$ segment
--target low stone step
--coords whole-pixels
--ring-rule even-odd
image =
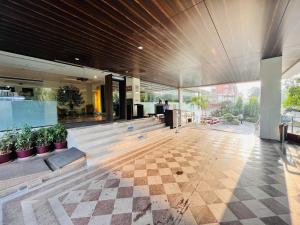
[[[139,149],[140,149],[153,145],[157,144],[172,137],[172,133],[161,135],[161,134],[154,138],[149,139],[142,141],[139,144],[135,143],[129,146],[123,147],[120,146],[120,148],[112,150],[108,150],[102,151],[97,154],[88,154],[87,157],[87,163],[88,167],[98,166],[105,162],[106,161],[110,160],[116,157],[121,157],[125,155],[129,154]]]
[[[69,133],[73,136],[75,137],[79,135],[83,135],[87,133],[101,132],[117,128],[126,127],[131,124],[136,125],[143,123],[149,122],[153,122],[156,120],[152,118],[142,118],[144,119],[139,119],[128,121],[121,122],[117,122],[105,124],[101,124],[87,127],[75,128],[68,129]]]
[[[138,138],[140,137],[135,136],[135,140],[129,139],[117,143],[106,147],[105,148],[99,147],[90,150],[90,151],[86,152],[87,154],[87,162],[88,166],[92,166],[98,164],[103,160],[106,158],[119,155],[125,154],[126,152],[130,152],[138,148],[142,148],[143,146],[148,145],[152,143],[156,143],[171,136],[174,132],[167,127],[168,128],[164,128],[143,134],[140,135],[144,137],[140,139]]]
[[[142,129],[131,131],[127,131],[127,130],[107,137],[101,138],[103,137],[96,137],[92,140],[87,142],[84,141],[84,142],[79,141],[76,143],[80,143],[81,142],[81,144],[77,144],[77,147],[82,150],[86,152],[87,151],[91,148],[98,147],[96,146],[101,146],[103,147],[107,145],[107,144],[116,143],[123,140],[126,137],[137,135],[142,133],[158,129],[165,127],[165,125],[163,124],[156,124],[158,125],[154,125],[146,127]]]
[[[156,121],[155,122],[151,121],[144,123],[136,125],[129,125],[125,127],[117,128],[112,129],[108,130],[89,133],[88,132],[84,134],[73,137],[72,135],[73,140],[75,138],[77,143],[83,142],[87,142],[96,139],[105,138],[120,134],[120,133],[129,132],[133,132],[128,129],[132,127],[133,131],[134,131],[147,128],[152,126],[161,124],[160,122]]]
[[[73,163],[78,160],[81,160],[86,158],[86,154],[83,152],[74,147],[71,148],[58,154],[51,156],[44,161],[47,163],[47,164],[53,171],[56,170],[64,168],[64,167]]]

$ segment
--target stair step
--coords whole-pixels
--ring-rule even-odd
[[[78,147],[83,150],[84,150],[95,147],[96,146],[103,146],[107,144],[114,143],[119,142],[117,141],[122,141],[124,138],[140,134],[145,132],[150,131],[161,128],[165,127],[165,125],[163,124],[159,124],[133,131],[129,131],[121,132],[111,136],[102,138],[102,137],[95,138],[94,140],[87,142],[83,142],[83,144],[79,144]]]
[[[150,140],[155,141],[159,139],[165,135],[168,135],[169,128],[162,128],[162,129],[146,133],[143,139],[140,139],[137,137],[133,139],[126,139],[120,142],[111,144],[106,146],[99,146],[92,148],[91,148],[87,151],[85,151],[88,156],[92,156],[96,154],[96,155],[100,153],[100,155],[102,151],[110,151],[110,152],[114,151],[118,151],[128,147],[129,146],[133,146],[133,147],[142,143],[150,141]]]
[[[151,144],[155,144],[163,140],[171,137],[171,136],[174,132],[168,128],[167,132],[164,132],[164,135],[160,134],[156,136],[146,140],[142,141],[139,143],[131,143],[131,145],[126,145],[128,146],[122,147],[121,145],[117,148],[113,150],[103,149],[98,149],[97,153],[87,153],[87,165],[89,166],[93,166],[98,165],[104,160],[106,160],[113,157],[124,155],[128,153],[147,146]]]
[[[159,125],[162,123],[156,122],[147,122],[149,123],[138,124],[140,125],[133,126],[133,131],[129,131],[128,128],[129,126],[124,127],[116,129],[113,129],[102,131],[90,133],[86,133],[82,135],[75,136],[76,140],[76,142],[87,142],[94,139],[105,138],[120,134],[126,132],[131,132],[149,127],[155,125]]]
[[[142,118],[144,119],[139,119],[130,121],[118,122],[113,123],[96,125],[87,127],[75,128],[68,129],[69,133],[73,135],[74,136],[80,135],[88,133],[101,132],[107,130],[113,129],[119,127],[119,128],[124,127],[126,127],[131,124],[137,125],[141,123],[152,122],[153,122],[156,120],[152,118]]]

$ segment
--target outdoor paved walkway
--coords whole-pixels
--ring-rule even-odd
[[[300,201],[299,190],[300,186],[298,169],[290,170],[285,168],[279,153],[280,145],[276,143],[263,141],[252,135],[244,135],[218,131],[184,128],[171,140],[140,155],[121,162],[108,169],[101,169],[80,174],[72,178],[50,184],[24,196],[11,200],[3,205],[3,221],[5,225],[41,224],[86,225],[127,225],[131,224],[150,225],[192,225],[201,224],[244,225],[263,225],[300,224]]]

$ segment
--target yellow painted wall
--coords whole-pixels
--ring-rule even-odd
[[[100,113],[102,111],[101,106],[101,94],[100,87],[97,87],[95,92],[94,93],[94,99],[95,111],[96,113]]]

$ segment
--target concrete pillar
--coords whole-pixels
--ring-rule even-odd
[[[179,108],[181,111],[183,104],[183,93],[181,92],[183,92],[182,88],[178,88],[178,94]]]
[[[140,97],[140,79],[138,78],[132,77],[128,79],[127,86],[128,86],[130,91],[127,92],[127,97],[128,99],[132,99],[132,103],[135,104],[139,104],[141,100]],[[137,107],[133,107],[133,116],[136,116],[137,114]]]
[[[278,126],[280,122],[281,110],[281,87],[282,65],[282,56],[273,58],[261,60],[260,68],[261,90],[261,94],[260,105],[261,103],[260,112],[260,138],[266,139],[279,140],[279,131]]]
[[[179,124],[177,125],[181,126],[182,118],[182,112],[181,112],[183,105],[183,95],[182,91],[183,92],[182,88],[178,88],[178,93],[179,109],[179,118],[178,122]]]
[[[136,78],[133,77],[132,80],[132,90],[133,100],[133,104],[139,104],[140,102],[140,79]]]
[[[113,121],[113,94],[112,83],[113,79],[111,74],[105,76],[105,94],[106,116],[106,120],[109,121]]]
[[[87,105],[92,104],[93,104],[93,89],[92,84],[88,84],[86,85],[87,97]]]

